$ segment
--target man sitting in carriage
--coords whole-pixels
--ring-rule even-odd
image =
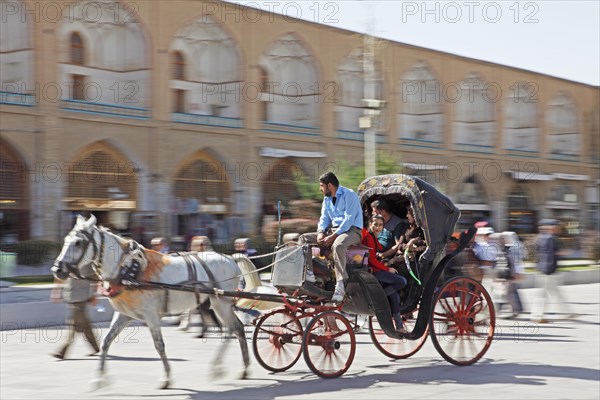
[[[385,198],[380,197],[370,203],[373,215],[381,215],[384,219],[384,226],[379,238],[382,248],[383,258],[388,258],[394,255],[396,251],[391,249],[397,244],[407,227],[407,220],[399,217],[393,210],[389,202]]]
[[[388,265],[392,265],[405,264],[406,260],[405,254],[408,250],[408,258],[412,260],[416,259],[426,250],[427,246],[423,229],[417,225],[414,214],[414,210],[409,206],[407,209],[407,216],[408,224],[395,245],[392,249],[392,254],[389,260],[382,253],[380,258],[385,259]]]
[[[348,278],[346,267],[346,252],[349,246],[361,243],[361,233],[363,226],[363,215],[360,201],[356,193],[352,190],[340,185],[335,173],[327,172],[319,177],[320,189],[324,196],[317,232],[300,235],[300,244],[317,244],[323,247],[331,247],[333,255],[335,273],[337,281],[332,299],[333,302],[341,302],[345,295],[344,281]],[[307,272],[306,281],[315,282],[313,271],[309,268]]]

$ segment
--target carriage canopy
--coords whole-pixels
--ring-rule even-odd
[[[358,186],[357,191],[363,210],[370,211],[371,202],[379,198],[385,198],[392,207],[392,211],[401,216],[405,215],[406,208],[409,204],[414,211],[416,223],[422,227],[428,247],[426,251],[422,254],[421,259],[430,263],[444,255],[446,244],[453,232],[456,223],[460,217],[460,211],[447,196],[441,193],[430,184],[418,178],[402,174],[390,174],[371,177],[366,179]]]

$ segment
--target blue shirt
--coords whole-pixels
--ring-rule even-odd
[[[393,233],[388,230],[384,227],[381,232],[377,238],[380,243],[382,246],[382,251],[386,251],[396,244],[396,242]]]
[[[352,190],[342,186],[338,186],[336,193],[336,202],[334,206],[331,197],[324,197],[322,205],[321,216],[318,225],[318,231],[325,231],[330,227],[337,228],[336,233],[340,234],[348,231],[354,225],[362,230],[363,224],[362,210],[358,195]]]

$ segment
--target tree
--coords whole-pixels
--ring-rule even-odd
[[[350,164],[343,155],[339,155],[334,165],[336,167],[327,170],[334,172],[343,186],[356,190],[358,186],[365,178],[365,168],[363,164],[355,165]],[[319,189],[318,182],[318,177],[310,177],[304,176],[297,182],[298,192],[303,199],[311,199],[321,201],[323,196]],[[379,152],[377,159],[377,174],[385,174],[400,173],[399,158],[395,158],[391,152]]]

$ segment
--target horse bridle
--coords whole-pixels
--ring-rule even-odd
[[[104,236],[101,231],[94,227],[94,232],[91,233],[84,230],[77,231],[77,235],[81,235],[80,237],[84,245],[84,247],[79,258],[75,261],[71,263],[63,262],[59,263],[65,266],[70,276],[74,277],[76,279],[95,280],[84,276],[83,276],[80,271],[79,265],[87,253],[89,246],[92,245],[94,254],[91,262],[90,263],[96,275],[101,279],[103,278],[99,272],[104,252]],[[95,246],[94,235],[95,230],[99,233],[101,242],[99,246]]]

